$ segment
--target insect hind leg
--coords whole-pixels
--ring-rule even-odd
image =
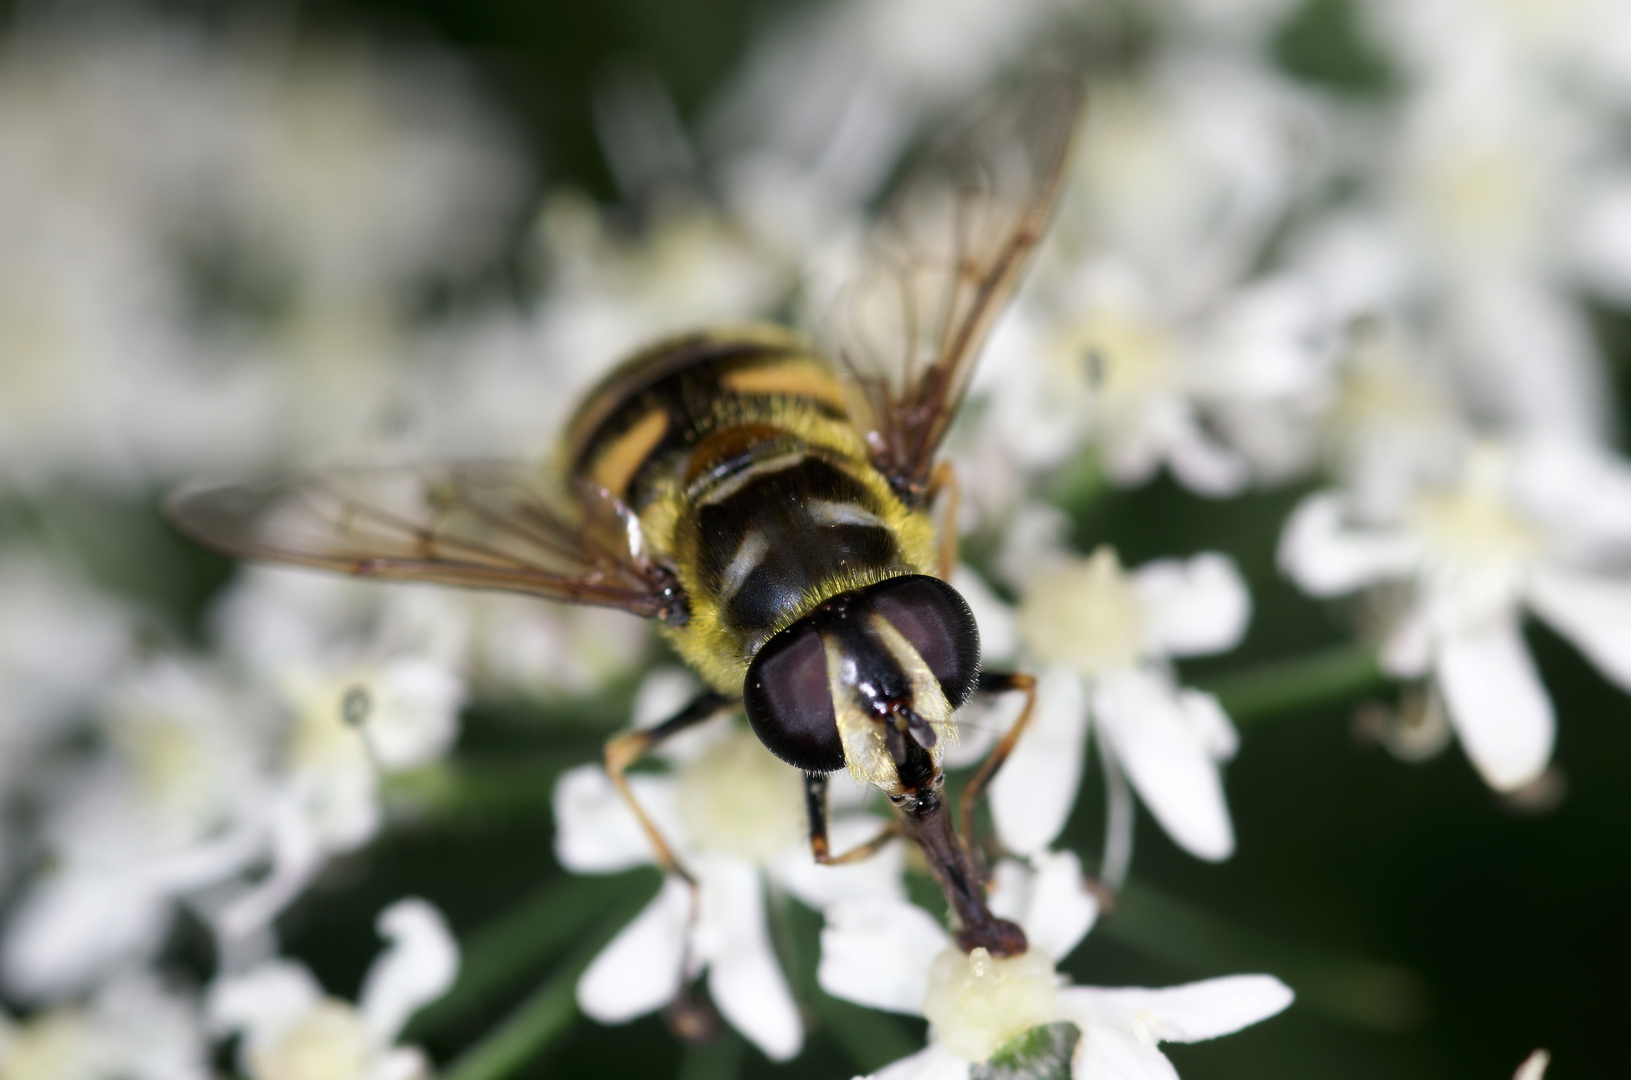
[[[706,691],[693,700],[678,713],[649,730],[623,733],[609,740],[604,749],[605,768],[615,788],[632,811],[651,844],[656,862],[666,872],[675,873],[695,888],[695,880],[679,861],[661,832],[639,803],[626,779],[628,768],[665,740],[680,732],[712,718],[736,704],[734,699],[714,691]]]

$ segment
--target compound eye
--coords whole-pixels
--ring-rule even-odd
[[[830,772],[844,767],[844,755],[829,684],[824,643],[815,627],[802,621],[776,635],[762,647],[750,665],[744,687],[744,707],[749,723],[761,741],[776,757],[806,772]]]
[[[980,645],[978,628],[968,604],[956,590],[940,579],[919,574],[889,579],[873,587],[867,594],[876,611],[889,621],[917,651],[939,682],[952,708],[960,707],[974,691],[978,676]]]

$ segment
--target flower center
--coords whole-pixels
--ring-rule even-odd
[[[924,1015],[934,1026],[940,1043],[960,1058],[981,1063],[1014,1038],[1055,1018],[1057,990],[1053,964],[1046,955],[1034,949],[1014,957],[993,958],[985,948],[976,948],[966,955],[954,947],[943,951],[931,965],[923,1006]]]
[[[1541,182],[1534,166],[1518,149],[1500,139],[1484,141],[1467,140],[1444,150],[1444,156],[1429,165],[1424,185],[1429,219],[1453,251],[1473,257],[1483,254],[1504,255],[1519,251],[1529,238],[1530,225],[1540,216]]]
[[[368,1075],[369,1039],[359,1016],[354,1008],[342,1002],[330,1000],[323,1003],[290,1029],[277,1043],[254,1054],[252,1071],[257,1080],[360,1080]]]
[[[700,849],[721,851],[760,861],[778,853],[800,840],[804,825],[802,790],[798,773],[769,753],[751,732],[739,725],[683,771],[679,782],[679,807],[681,819],[693,843]]]
[[[1107,420],[1111,422],[1121,413],[1139,406],[1147,397],[1170,387],[1174,381],[1172,345],[1166,332],[1154,322],[1130,312],[1101,309],[1062,333],[1059,346],[1083,365],[1082,370]]]
[[[1072,560],[1055,570],[1042,573],[1031,583],[1019,611],[1019,630],[1029,650],[1045,663],[1064,663],[1084,673],[1095,674],[1133,666],[1142,655],[1145,632],[1143,605],[1112,548],[1102,545],[1088,560]]]
[[[22,1025],[12,1031],[5,1050],[3,1074],[8,1080],[43,1080],[90,1071],[95,1067],[85,1060],[94,1036],[83,1014],[74,1009],[61,1009]]]
[[[1446,563],[1463,569],[1516,572],[1518,566],[1540,554],[1544,540],[1536,527],[1519,514],[1500,490],[1495,470],[1499,464],[1480,454],[1472,464],[1467,481],[1457,488],[1418,496],[1412,508],[1412,522],[1436,555]]]

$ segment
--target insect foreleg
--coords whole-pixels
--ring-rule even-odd
[[[893,823],[886,824],[877,836],[862,845],[836,856],[830,853],[827,825],[827,803],[828,773],[804,773],[807,812],[809,818],[812,855],[817,863],[825,865],[838,865],[861,860],[873,854],[897,835],[899,831]]]
[[[1008,757],[1029,723],[1036,700],[1036,678],[1032,675],[1023,673],[982,671],[978,678],[977,691],[986,694],[998,694],[1018,690],[1026,695],[1024,706],[1006,733],[988,755],[979,770],[963,789],[959,805],[959,826],[965,841],[974,846],[974,811],[979,798]]]
[[[664,871],[676,873],[694,887],[696,882],[678,861],[665,839],[634,796],[626,777],[627,768],[669,737],[717,715],[724,710],[738,705],[734,699],[714,691],[707,691],[697,697],[677,714],[648,730],[628,732],[614,737],[605,746],[604,757],[606,770],[618,792],[633,812],[652,845],[657,862]]]

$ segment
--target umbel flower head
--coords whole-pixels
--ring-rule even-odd
[[[1034,852],[1052,842],[1074,802],[1089,722],[1099,735],[1102,754],[1113,756],[1164,829],[1180,846],[1200,857],[1218,861],[1233,853],[1234,839],[1219,769],[1235,752],[1239,738],[1214,696],[1178,685],[1168,658],[1222,651],[1234,646],[1243,634],[1250,610],[1249,592],[1231,560],[1209,552],[1186,561],[1162,560],[1127,573],[1112,549],[1103,546],[1088,559],[1055,555],[1028,580],[1018,612],[1018,627],[1027,651],[1045,666],[1036,718],[992,787],[992,807],[1000,835],[1011,851]]]
[[[1555,730],[1553,707],[1522,638],[1520,626],[1524,608],[1542,617],[1618,685],[1631,690],[1631,579],[1608,568],[1631,546],[1631,472],[1623,463],[1587,447],[1547,441],[1519,445],[1483,444],[1469,452],[1459,474],[1445,484],[1421,487],[1398,514],[1379,523],[1353,520],[1341,495],[1330,491],[1309,497],[1289,519],[1278,551],[1281,566],[1303,589],[1316,595],[1335,595],[1386,582],[1403,583],[1408,597],[1389,622],[1379,658],[1385,670],[1401,678],[1431,678],[1467,754],[1484,779],[1497,790],[1512,791],[1534,781],[1550,762]]]
[[[773,1060],[788,1060],[802,1049],[804,1025],[773,950],[765,915],[766,889],[782,889],[818,911],[840,897],[901,896],[903,857],[899,844],[855,864],[822,867],[811,860],[800,775],[770,754],[746,726],[729,716],[669,741],[657,754],[672,763],[668,775],[642,773],[628,777],[635,796],[657,822],[696,886],[670,875],[657,896],[591,963],[577,985],[577,999],[585,1014],[605,1024],[622,1023],[666,1006],[705,971],[711,999],[724,1018]],[[608,873],[655,861],[649,840],[601,767],[593,764],[563,774],[555,789],[556,853],[563,866],[577,873]],[[873,838],[884,823],[871,815],[837,815],[830,824],[833,843],[842,850]],[[647,688],[661,690],[671,673],[658,672],[648,681]],[[657,717],[663,710],[640,707],[636,712]]]
[[[1281,1012],[1292,1001],[1292,991],[1268,975],[1233,976],[1164,989],[1073,987],[1055,972],[1055,964],[1071,951],[1090,927],[1096,908],[1083,886],[1078,862],[1067,852],[1038,859],[1030,869],[1011,862],[1000,867],[990,906],[1022,924],[1033,947],[1016,957],[994,958],[983,948],[964,954],[929,913],[902,900],[845,901],[829,909],[818,978],[826,992],[870,1006],[927,1017],[931,1025],[928,1047],[877,1072],[873,1080],[966,1080],[976,1065],[991,1062],[1035,1064],[1042,1057],[1066,1058],[1074,1080],[1170,1080],[1177,1074],[1156,1046],[1161,1041],[1192,1042],[1227,1034]]]
[[[440,913],[425,901],[409,897],[381,911],[375,926],[391,944],[367,971],[357,1005],[325,995],[310,971],[298,962],[274,959],[240,973],[219,978],[209,990],[206,1011],[218,1033],[242,1033],[239,1067],[253,1080],[419,1080],[429,1074],[429,1062],[418,1048],[397,1046],[396,1039],[414,1012],[450,989],[459,968],[459,951]]]

